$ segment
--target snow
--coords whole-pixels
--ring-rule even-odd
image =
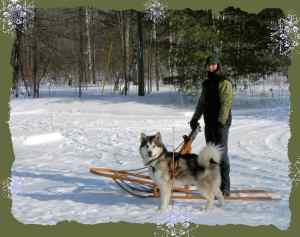
[[[37,135],[27,137],[23,144],[28,146],[37,145],[54,142],[59,142],[57,141],[63,140],[63,136],[58,132],[54,133],[52,133]]]
[[[51,93],[46,89],[41,91],[41,98],[37,99],[24,98],[12,99],[10,104],[11,108],[10,126],[13,142],[15,159],[12,169],[12,212],[15,218],[25,224],[53,225],[62,221],[75,221],[86,224],[91,224],[123,221],[133,223],[191,223],[210,225],[243,224],[252,226],[273,225],[280,229],[287,229],[290,221],[289,198],[291,187],[291,181],[288,176],[289,166],[287,148],[290,135],[289,124],[289,98],[287,88],[285,94],[279,97],[274,97],[257,95],[253,96],[240,93],[235,96],[233,111],[233,121],[229,137],[229,153],[231,165],[231,173],[232,189],[257,188],[275,192],[282,196],[280,201],[228,201],[223,208],[216,207],[208,211],[204,211],[205,201],[183,201],[175,200],[168,210],[161,212],[157,210],[159,199],[140,199],[123,192],[111,180],[89,173],[89,168],[93,166],[108,167],[116,169],[131,169],[143,167],[138,151],[140,133],[152,134],[160,130],[164,142],[171,151],[173,144],[173,137],[175,137],[175,146],[182,141],[182,135],[190,132],[188,122],[192,116],[195,105],[168,88],[162,88],[161,92],[141,97],[130,95],[126,97],[107,93],[103,96],[98,96],[99,90],[92,89],[81,99],[76,98],[74,89],[62,88]],[[193,152],[198,152],[205,143],[204,134],[200,133],[193,145]]]

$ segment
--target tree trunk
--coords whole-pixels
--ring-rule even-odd
[[[26,40],[26,36],[24,37],[22,37],[21,46],[19,46],[23,49],[21,54],[20,55],[21,60],[20,69],[21,77],[25,87],[27,97],[28,96],[30,96],[30,93],[27,82],[26,71],[24,70],[28,70],[29,72],[28,52],[28,44],[27,46],[28,41]]]
[[[140,96],[144,96],[145,94],[144,75],[144,48],[142,22],[142,13],[138,12],[137,13],[138,32],[138,73],[138,95]]]
[[[87,83],[92,82],[92,52],[91,45],[92,45],[91,38],[91,9],[90,9],[86,7],[85,10],[85,24],[86,30],[87,48],[87,71],[87,76],[86,81],[89,82]]]
[[[123,72],[122,74],[124,82],[124,91],[123,89],[122,94],[124,93],[126,96],[127,92],[127,80],[126,63],[126,53],[127,55],[126,48],[126,35],[125,37],[126,31],[126,27],[127,29],[126,22],[125,23],[126,19],[125,13],[126,14],[124,11],[121,11],[120,14],[120,28],[121,36],[122,54],[122,67]]]
[[[174,75],[173,66],[172,56],[173,50],[173,40],[174,42],[172,33],[171,31],[172,23],[170,20],[169,27],[170,31],[169,32],[169,44],[168,61],[169,73],[169,77],[172,81],[173,79],[173,73]]]
[[[127,95],[129,90],[129,53],[130,47],[129,43],[130,37],[130,17],[127,12],[125,15],[126,16],[125,19],[126,19],[125,22],[126,27],[125,32],[125,51],[126,55],[124,56],[125,58],[125,64],[126,62],[125,69],[126,75],[125,82],[125,86],[124,91],[126,96]]]
[[[91,19],[90,23],[91,27],[91,65],[92,77],[92,81],[95,86],[96,82],[96,69],[95,67],[96,59],[95,48],[96,50],[95,43],[95,28],[94,24],[95,24],[94,14],[95,10],[93,9],[92,8],[91,15]]]
[[[147,91],[149,95],[152,91],[152,60],[153,56],[152,58],[153,50],[153,41],[152,32],[150,32],[149,36],[150,40],[149,38],[148,53],[148,70]]]
[[[153,37],[154,45],[155,61],[155,68],[156,84],[156,90],[159,91],[160,74],[160,68],[159,70],[160,64],[159,53],[158,49],[157,34],[156,25],[157,24],[153,23]]]
[[[20,68],[20,47],[21,31],[17,30],[16,33],[16,38],[12,49],[10,62],[12,67],[13,67],[13,82],[12,89],[14,90],[15,96],[16,97],[20,96],[19,95],[19,78],[20,72],[19,74]]]
[[[79,75],[78,84],[79,94],[78,94],[80,98],[82,95],[82,83],[84,80],[84,41],[84,10],[81,6],[79,9],[79,57],[78,61],[79,65],[78,64]]]
[[[21,73],[21,77],[24,84],[27,96],[30,96],[30,93],[26,79],[24,71],[25,71],[24,66],[25,68],[25,63],[24,61],[21,65],[21,70],[20,68]]]
[[[33,98],[37,98],[38,96],[38,84],[37,86],[38,81],[37,77],[38,67],[38,44],[37,46],[38,28],[37,11],[36,7],[35,9],[34,18],[34,30],[33,47]]]
[[[122,68],[123,72],[122,74],[124,82],[124,88],[123,88],[121,93],[125,95],[126,96],[128,92],[129,84],[129,37],[130,28],[128,12],[124,11],[121,11],[119,15],[120,23],[120,27],[122,51]]]
[[[149,43],[148,48],[147,53],[148,51],[147,58],[148,58],[147,63],[147,92],[149,95],[150,91],[150,53],[151,53],[150,49],[150,45]]]
[[[106,77],[103,81],[102,86],[102,90],[101,95],[105,94],[104,93],[105,83],[110,81],[112,77],[112,53],[113,45],[113,41],[111,38],[110,41],[109,46],[107,54],[107,59],[106,64],[107,62],[106,69],[106,74],[105,72]]]

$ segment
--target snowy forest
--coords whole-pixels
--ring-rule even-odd
[[[235,85],[242,85],[246,88],[259,79],[265,78],[274,73],[287,77],[287,71],[291,61],[289,55],[281,55],[279,49],[271,40],[270,36],[278,24],[278,19],[284,17],[283,11],[275,8],[264,9],[257,13],[249,13],[238,8],[229,7],[218,13],[214,13],[210,10],[167,10],[166,15],[160,22],[154,22],[148,17],[146,12],[131,10],[116,11],[112,10],[103,10],[87,7],[62,9],[34,9],[34,17],[29,21],[26,30],[16,29],[16,35],[11,57],[11,63],[14,69],[12,93],[16,98],[21,94],[35,98],[40,96],[40,87],[44,85],[50,90],[56,86],[75,88],[77,96],[81,97],[88,87],[98,88],[99,95],[103,95],[105,87],[110,85],[115,93],[126,96],[129,92],[132,85],[137,87],[137,93],[140,97],[160,89],[160,85],[166,84],[173,85],[175,89],[186,94],[197,94],[199,87],[206,76],[205,59],[211,54],[213,46],[218,48],[222,64],[222,70]]]

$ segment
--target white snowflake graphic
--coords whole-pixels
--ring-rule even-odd
[[[146,18],[147,18],[153,22],[155,24],[159,23],[165,19],[166,15],[166,10],[167,8],[166,3],[162,3],[161,1],[157,0],[149,0],[149,1],[145,3],[145,8]]]
[[[12,198],[12,195],[22,192],[22,188],[24,187],[24,178],[16,177],[10,177],[6,179],[1,181],[0,184],[0,194],[3,198],[10,199]]]
[[[156,221],[161,224],[157,224],[156,231],[154,232],[154,236],[157,237],[163,237],[161,236],[168,237],[170,236],[175,237],[192,236],[192,232],[194,232],[197,227],[197,225],[191,225],[191,220],[189,211],[179,211],[172,208],[171,209],[167,211],[163,214],[162,219],[165,220],[161,223],[161,219]]]
[[[34,8],[33,3],[32,3],[27,0],[1,0],[0,16],[0,20],[2,23],[2,29],[4,33],[11,34],[15,32],[16,31],[24,31],[28,27],[29,23],[32,18],[34,14]]]
[[[10,190],[11,180],[9,177],[8,179],[1,181],[0,186],[0,193],[1,197],[9,199],[11,199],[11,194]]]
[[[164,236],[169,237],[179,237],[188,236],[192,236],[192,234],[191,234],[194,229],[190,224],[189,222],[184,222],[186,223],[178,224],[169,223],[165,225],[157,225],[157,229],[154,233],[154,236],[156,237],[160,237]]]
[[[281,55],[289,55],[299,44],[300,37],[299,24],[299,18],[294,14],[288,14],[287,17],[279,19],[276,25],[271,26],[270,28],[272,32],[271,35],[271,41],[274,48],[278,50]]]
[[[295,160],[291,165],[290,163],[290,175],[292,183],[296,186],[297,186],[299,182],[300,184],[300,156],[297,156]]]

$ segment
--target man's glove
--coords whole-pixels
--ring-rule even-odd
[[[199,125],[198,120],[194,119],[193,118],[190,122],[190,126],[192,130],[195,130]]]

